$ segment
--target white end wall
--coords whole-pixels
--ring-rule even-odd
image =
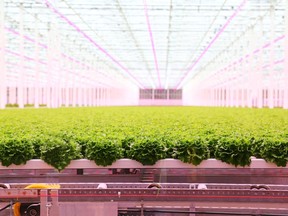
[[[137,106],[139,103],[139,88],[131,83],[132,82],[126,82],[126,85],[124,85],[117,87],[109,89],[108,104],[106,105],[113,106]]]
[[[199,84],[200,83],[193,80],[191,81],[183,87],[183,96],[182,94],[183,100],[183,105],[186,106],[207,106],[212,105],[208,103],[210,103],[209,96],[209,90],[206,90],[202,88],[201,87]]]

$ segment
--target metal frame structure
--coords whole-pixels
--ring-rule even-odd
[[[31,105],[37,108],[42,105],[49,107],[72,106],[135,105],[139,105],[139,89],[183,89],[183,103],[176,104],[191,105],[253,107],[279,107],[288,108],[287,39],[288,4],[286,0],[239,0],[231,1],[223,0],[195,1],[191,2],[183,1],[163,0],[155,2],[147,0],[127,1],[88,1],[18,0],[2,0],[0,6],[0,108],[15,104],[22,108],[26,105]]]
[[[40,203],[40,216],[52,216],[66,215],[72,212],[79,215],[86,211],[86,215],[94,215],[92,212],[102,207],[103,214],[98,211],[99,215],[107,215],[107,211],[112,216],[133,212],[139,213],[150,212],[170,212],[186,212],[191,215],[198,215],[197,212],[208,213],[218,213],[222,215],[228,214],[233,215],[284,215],[288,210],[286,205],[288,197],[287,186],[266,186],[270,189],[260,190],[252,189],[251,185],[216,185],[208,184],[204,189],[198,189],[188,184],[161,184],[162,188],[147,188],[147,184],[110,184],[107,189],[97,188],[98,184],[91,185],[74,183],[76,184],[62,185],[63,189],[42,190],[32,189],[27,190],[19,188],[13,188],[0,190],[0,199],[5,202]],[[87,209],[93,208],[91,212]]]
[[[0,175],[5,189],[0,189],[0,200],[6,204],[18,202],[36,205],[40,204],[41,216],[52,216],[78,214],[93,215],[96,210],[99,215],[141,215],[160,215],[168,212],[177,214],[181,211],[187,215],[203,215],[198,213],[218,213],[222,215],[284,215],[287,211],[288,188],[287,183],[287,168],[280,168],[268,163],[261,159],[252,159],[251,167],[237,168],[215,160],[208,160],[199,166],[194,167],[176,160],[167,159],[160,161],[153,166],[143,166],[134,160],[123,159],[108,167],[98,167],[93,161],[83,160],[75,160],[62,172],[58,173],[50,166],[39,160],[33,160],[22,166],[0,167],[1,171]],[[48,184],[61,184],[61,189],[25,189],[28,185],[42,182]],[[151,174],[151,170],[154,177],[150,179],[142,178],[147,174]],[[131,169],[138,169],[138,174],[130,173]],[[183,182],[180,178],[192,175]]]

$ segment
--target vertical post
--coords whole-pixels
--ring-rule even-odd
[[[4,109],[6,107],[7,97],[7,80],[6,71],[5,52],[6,42],[4,26],[5,13],[4,6],[4,0],[0,1],[0,81],[0,109]]]
[[[96,108],[97,104],[97,88],[95,87],[93,87],[93,106],[95,106]]]
[[[92,107],[93,105],[93,88],[91,84],[89,84],[89,91],[88,89],[89,93],[89,106]]]
[[[95,96],[96,94],[96,106],[99,106],[99,87],[96,87],[95,91],[96,90]]]
[[[103,106],[103,88],[101,87],[99,88],[100,92],[99,90],[100,96],[100,106]]]
[[[240,90],[240,104],[239,102],[240,107],[245,107],[244,95],[245,83],[244,85],[245,81],[245,61],[246,61],[244,57],[243,60],[241,62],[240,70],[241,70],[240,72],[242,76],[241,75]],[[243,52],[242,53],[243,55]]]
[[[253,85],[254,79],[254,66],[253,68],[254,62],[254,57],[255,56],[251,55],[247,58],[248,63],[249,62],[246,68],[247,68],[247,105],[250,108],[254,107],[253,106],[253,95],[254,89]],[[254,37],[255,39],[254,32],[254,28],[252,28],[247,31],[249,31],[248,36],[249,36],[248,47],[249,47],[248,50],[252,52],[254,47]]]
[[[211,105],[213,106],[217,106],[217,89],[214,83],[213,84],[213,96],[212,94],[213,100]]]
[[[72,104],[73,107],[76,107],[77,101],[77,91],[76,76],[76,70],[77,66],[75,61],[73,59],[72,70],[72,74],[71,74],[73,78],[72,79]]]
[[[51,41],[52,36],[51,29],[51,23],[48,23],[48,47],[47,52],[48,58],[48,65],[47,69],[48,69],[47,73],[46,92],[46,99],[47,107],[50,108],[52,107],[51,100],[52,90],[51,86],[52,80],[52,63],[53,65],[52,59],[52,55],[51,50],[53,45]]]
[[[101,96],[102,98],[101,93],[101,88],[98,87],[97,89],[98,97],[97,95],[98,102],[98,106],[101,106]]]
[[[263,108],[263,57],[264,51],[262,48],[259,53],[259,59],[257,69],[257,78],[258,80],[257,85],[258,89],[257,92],[257,107],[259,108]],[[258,41],[257,39],[259,47],[263,45],[263,17],[260,21],[260,26]]]
[[[104,88],[104,105],[107,106],[107,94],[108,96],[107,92],[108,94],[107,88]]]
[[[274,47],[273,43],[271,42],[270,49],[270,70],[268,74],[268,104],[269,108],[274,108],[274,81],[273,74],[275,55],[273,54],[275,54],[273,49]],[[270,37],[271,41],[276,37],[275,36],[275,13],[274,0],[271,0],[270,16],[271,22],[271,29],[270,33],[271,33]]]
[[[92,103],[93,99],[92,95],[93,91],[92,88],[90,83],[89,82],[88,95],[89,101],[88,102],[88,106],[91,106],[89,107],[93,106],[93,101]]]
[[[257,58],[257,55],[261,55],[261,53],[255,53],[254,55],[253,51],[256,49],[257,45],[261,46],[261,44],[259,42],[258,31],[257,33],[255,27],[253,27],[253,31],[252,54],[252,69],[251,73],[252,79],[251,85],[252,91],[252,106],[254,107],[258,107],[259,100],[258,89],[259,91],[260,82],[262,82],[262,80],[259,80],[259,75],[258,77],[259,71],[259,58]],[[261,65],[260,67],[262,67]]]
[[[68,59],[64,57],[63,60],[63,65],[64,65],[62,69],[63,70],[63,74],[62,91],[63,91],[62,96],[62,102],[66,108],[67,107],[69,106],[69,90],[68,86],[69,78],[68,73],[69,69],[68,65],[69,65]]]
[[[111,103],[111,88],[109,88],[108,93],[108,104],[110,107]]]
[[[190,207],[189,211],[191,212],[195,212],[196,210],[195,206],[193,205],[195,204],[191,204]],[[190,213],[189,216],[196,216],[195,213]]]
[[[38,23],[38,17],[36,13],[35,15],[35,41],[36,39],[35,48],[35,55],[36,63],[35,61],[36,66],[35,68],[34,89],[35,87],[34,96],[34,106],[35,108],[39,108],[39,86],[41,86],[40,83],[39,75],[40,73],[40,61],[39,57],[40,53],[39,52],[39,40]]]
[[[48,195],[48,191],[46,190],[41,190],[40,193],[40,215],[43,216],[48,216],[48,211],[47,207],[48,201],[47,202]]]
[[[288,109],[288,85],[287,87],[288,79],[288,1],[286,0],[285,3],[285,34],[286,36],[284,40],[284,86],[283,107],[284,109]]]
[[[58,190],[51,190],[51,208],[50,206],[49,216],[59,216],[59,209],[58,194]]]
[[[24,69],[25,71],[24,63],[25,65],[24,56],[25,56],[24,49],[24,18],[23,3],[20,3],[19,8],[20,19],[19,22],[20,33],[19,37],[20,41],[20,67],[17,69],[19,70],[18,75],[18,102],[19,108],[24,108],[24,86],[23,87],[24,81]]]
[[[93,83],[90,88],[90,106],[92,106],[93,108],[94,104],[94,100],[95,96],[94,95],[95,91],[93,85]]]
[[[144,216],[144,204],[142,200],[141,203],[141,211],[140,215],[143,216]]]

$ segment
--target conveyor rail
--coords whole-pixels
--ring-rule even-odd
[[[275,203],[288,203],[288,191],[272,190],[238,190],[232,190],[198,189],[155,189],[119,188],[115,189],[59,189],[57,195],[60,202],[76,202],[95,201],[93,202],[102,201],[112,201],[110,200],[119,201],[171,201],[178,200],[176,201],[203,202],[258,202]],[[5,201],[12,201],[10,200],[25,202],[25,201],[36,202],[40,200],[39,190],[34,189],[30,190],[24,189],[0,189],[0,200]]]

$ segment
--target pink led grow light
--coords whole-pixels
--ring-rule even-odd
[[[14,34],[20,36],[20,33],[13,29],[5,27],[5,29],[9,32]],[[28,36],[24,35],[23,36],[24,38],[29,41],[33,43],[36,43],[35,39],[32,38]],[[44,48],[48,48],[46,47],[48,46],[42,43],[37,43]]]
[[[74,62],[78,64],[79,65],[81,65],[89,68],[93,68],[95,71],[95,67],[94,69],[91,65],[88,65],[72,57],[65,54],[66,53],[61,53],[62,57],[69,59],[72,62]],[[13,29],[9,28],[6,27],[5,29],[11,33],[16,34],[14,35],[20,36],[20,33]],[[36,40],[26,35],[23,35],[23,38],[33,43],[36,43]],[[37,44],[45,49],[48,49],[48,46],[46,44],[40,43],[38,42]],[[104,73],[97,70],[98,73],[101,74],[106,77],[106,75]],[[40,61],[39,61],[40,63],[42,62]],[[43,61],[42,64],[44,64]]]
[[[155,48],[153,36],[150,23],[148,13],[147,5],[146,0],[143,0],[144,5],[144,9],[146,18],[146,20],[148,28],[150,39],[151,44],[154,58],[154,62],[156,69],[158,77],[158,82],[160,90],[161,88],[161,83],[159,70],[157,57],[156,53],[156,49]]]
[[[227,21],[220,31],[219,31],[213,39],[204,50],[201,54],[196,60],[187,70],[183,77],[181,78],[179,82],[176,86],[176,89],[178,89],[182,84],[185,78],[190,74],[193,69],[197,64],[200,61],[210,48],[215,42],[218,38],[224,31],[233,19],[240,11],[245,4],[246,4],[247,0],[244,0],[238,7],[236,11],[233,14]]]
[[[21,58],[23,57],[25,59],[29,61],[36,61],[37,62],[37,60],[34,59],[34,58],[24,55],[21,54],[7,49],[5,49],[5,52]],[[44,65],[46,65],[48,64],[42,61],[38,61],[38,62]]]
[[[226,79],[220,83],[219,83],[212,85],[213,87],[218,86],[220,86],[225,84],[232,80],[236,80],[240,78],[241,79],[243,75],[244,77],[248,75],[246,72],[246,74],[241,74],[236,76],[228,77],[227,81]],[[274,61],[272,64],[267,64],[262,66],[262,69],[266,69],[271,67],[272,66],[277,65],[283,63],[284,63],[284,59],[285,58]],[[225,69],[222,69],[213,74],[210,78],[206,78],[209,80],[207,81],[214,80],[211,78],[215,78],[219,77],[219,74],[224,71],[224,74],[226,71],[226,73],[228,72],[229,74],[229,71]],[[222,74],[223,76],[223,73]]]
[[[135,81],[138,86],[138,87],[143,88],[142,84],[140,83],[138,79],[135,78],[131,72],[110,54],[102,47],[98,44],[90,37],[84,32],[74,23],[61,13],[54,7],[52,5],[48,0],[44,0],[44,1],[46,4],[47,8],[49,8],[53,13],[57,14],[60,18],[64,20],[78,32],[91,43],[98,49],[103,53],[111,60],[122,69]]]
[[[220,72],[225,70],[231,66],[231,65],[235,65],[241,63],[245,57],[246,60],[247,59],[252,56],[257,54],[258,53],[263,49],[267,48],[267,47],[271,46],[271,42],[268,42],[260,48],[255,49],[252,53],[253,54],[249,53],[244,56],[244,57],[240,57],[238,61],[234,61],[232,64],[228,64],[230,65],[224,67],[213,74],[212,74],[210,78],[215,76],[215,75],[220,73]],[[285,35],[281,35],[273,40],[272,43],[276,43],[282,40],[286,37]],[[272,65],[277,64],[284,63],[284,59],[277,61]],[[267,65],[263,66],[263,69],[269,67],[270,67],[270,65]]]
[[[29,61],[39,62],[40,63],[44,65],[47,65],[48,63],[42,61],[38,61],[34,58],[24,55],[22,55],[19,53],[12,51],[8,49],[5,49],[5,52],[18,57],[20,58],[24,57],[23,58]],[[96,81],[96,82],[101,84],[105,86],[109,86],[113,87],[112,85],[108,84],[98,81]],[[72,74],[77,75],[77,73],[75,73],[72,71],[64,69],[62,69],[63,71],[68,72]],[[12,63],[10,62],[6,62],[10,65],[20,66],[19,65],[19,64]],[[90,79],[89,77],[85,77],[84,75],[84,78]],[[29,68],[30,67],[24,66],[25,68]]]

